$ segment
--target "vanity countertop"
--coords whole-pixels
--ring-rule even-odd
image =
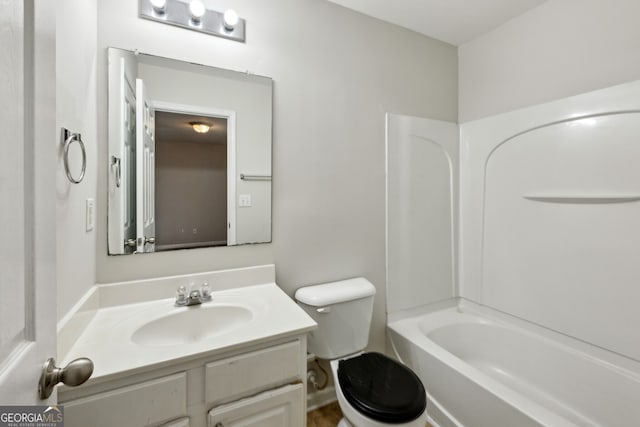
[[[198,306],[186,307],[174,307],[174,298],[105,307],[99,309],[60,362],[61,366],[78,357],[89,357],[94,363],[94,372],[89,382],[93,383],[117,378],[183,361],[215,355],[277,339],[298,336],[314,329],[316,324],[295,302],[274,283],[268,283],[221,290],[212,292],[213,300]],[[157,342],[151,344],[134,342],[132,338],[138,330],[153,321],[160,319],[170,328],[180,328],[187,337],[191,331],[190,324],[172,325],[173,320],[164,318],[189,310],[208,310],[217,307],[243,307],[251,314],[243,319],[241,324],[203,338],[191,337],[178,344]],[[225,323],[224,314],[212,322]],[[207,316],[193,316],[201,321],[209,321]],[[205,329],[197,323],[192,329]]]

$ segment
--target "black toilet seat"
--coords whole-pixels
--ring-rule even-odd
[[[415,373],[403,365],[382,354],[374,352],[368,352],[352,358],[340,360],[338,366],[338,380],[343,393],[346,399],[357,411],[370,418],[377,421],[392,424],[398,424],[413,421],[423,413],[426,407],[426,393],[423,385]]]

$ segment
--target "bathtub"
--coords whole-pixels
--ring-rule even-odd
[[[440,426],[495,427],[566,426],[636,427],[640,425],[640,366],[638,362],[471,303],[463,302],[458,305],[389,322],[389,338],[398,358],[414,370],[424,382],[428,397],[427,411],[432,420]]]

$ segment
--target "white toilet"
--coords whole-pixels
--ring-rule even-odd
[[[392,425],[403,427],[425,427],[426,393],[421,381],[409,368],[379,353],[361,351],[367,346],[375,292],[375,287],[363,277],[347,280],[299,288],[294,295],[300,306],[318,323],[318,328],[309,334],[308,349],[318,357],[330,360],[339,405],[345,417],[340,422],[339,427],[379,427]]]

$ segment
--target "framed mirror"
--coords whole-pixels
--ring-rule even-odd
[[[273,83],[270,78],[205,66],[114,48],[108,48],[108,131],[109,149],[108,246],[110,255],[144,253],[180,249],[271,242],[271,152]]]

